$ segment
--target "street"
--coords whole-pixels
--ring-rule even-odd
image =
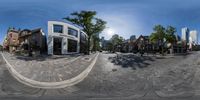
[[[141,57],[136,55],[130,54],[115,54],[103,52],[99,56],[95,65],[89,74],[84,80],[77,84],[73,86],[60,89],[43,89],[33,88],[25,85],[19,82],[11,76],[6,68],[7,67],[1,56],[0,75],[0,100],[9,99],[19,100],[23,99],[36,100],[55,100],[53,99],[60,100],[71,99],[75,100],[79,99],[81,100],[85,99],[106,100],[104,99],[123,100],[128,99],[135,100],[133,99],[140,100],[195,100],[199,98],[200,92],[200,72],[199,74],[200,68],[199,66],[200,62],[199,58],[200,56],[200,52],[193,52],[187,55],[167,56],[150,56],[152,55]]]

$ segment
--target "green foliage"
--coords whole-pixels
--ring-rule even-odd
[[[113,51],[114,52],[115,51],[115,47],[123,43],[124,40],[123,37],[120,36],[116,34],[114,34],[110,40],[109,47],[109,51]]]
[[[122,43],[123,41],[123,37],[120,36],[116,34],[115,35],[114,34],[110,40],[113,45],[117,45]]]
[[[152,42],[158,41],[159,40],[163,41],[165,37],[165,28],[161,25],[157,25],[153,28],[154,32],[154,33],[151,34],[150,39]]]
[[[92,44],[94,45],[100,45],[98,44],[97,43],[98,42],[99,38],[99,34],[104,30],[106,26],[106,22],[99,18],[97,18],[95,17],[97,13],[95,12],[97,11],[81,11],[79,12],[75,12],[71,13],[71,17],[68,17],[64,18],[64,19],[69,21],[83,28],[83,31],[87,33],[88,37],[88,54],[89,52],[89,51],[91,39],[91,38],[95,39],[93,41],[93,43],[96,43],[96,44]]]
[[[111,51],[109,52],[113,51],[113,44],[110,42],[108,42],[107,45],[107,47],[106,47],[108,51]]]
[[[176,42],[176,38],[174,34],[176,33],[176,28],[172,27],[173,26],[168,26],[166,30],[166,34],[165,37],[167,41],[167,42],[172,43]]]
[[[0,50],[3,50],[3,46],[1,44],[0,46]]]
[[[176,42],[176,36],[175,38],[176,28],[172,27],[173,26],[169,26],[165,29],[162,25],[157,25],[153,28],[154,32],[150,35],[150,38],[151,42],[155,43],[156,42],[159,40],[164,41],[165,38],[167,42],[172,43]]]
[[[166,41],[166,42],[174,44],[172,43],[176,42],[176,38],[174,34],[176,33],[176,28],[175,28],[171,26],[167,26],[169,27],[165,28],[161,25],[155,25],[154,29],[153,27],[154,32],[150,35],[150,41],[153,43],[158,43],[156,42],[160,41],[162,45],[161,44],[162,51],[161,49],[163,55],[164,42],[164,38]]]

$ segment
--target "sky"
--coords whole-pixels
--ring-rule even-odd
[[[173,26],[177,28],[177,34],[181,35],[181,28],[187,27],[191,30],[196,30],[200,33],[200,0],[0,0],[0,43],[2,43],[6,33],[8,27],[13,27],[23,29],[29,29],[42,28],[46,34],[47,32],[47,21],[52,20],[62,20],[63,17],[69,16],[72,12],[76,11],[87,10],[97,11],[97,17],[102,19],[107,22],[106,29],[102,32],[100,36],[104,36],[107,40],[114,34],[118,34],[126,39],[127,39],[132,35],[136,35],[137,37],[141,34],[146,35],[150,35],[153,31],[153,27],[158,24],[160,24],[166,27],[169,25]]]

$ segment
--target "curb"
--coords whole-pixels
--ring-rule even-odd
[[[1,53],[1,54],[7,65],[6,67],[7,67],[12,76],[20,82],[31,87],[37,88],[50,89],[55,89],[64,88],[70,86],[72,86],[80,82],[86,78],[91,70],[92,70],[93,66],[94,66],[99,55],[99,54],[98,52],[96,56],[90,65],[81,73],[75,77],[61,82],[41,82],[33,80],[30,79],[25,77],[17,72],[12,66],[6,59],[7,58],[5,58],[3,53]]]

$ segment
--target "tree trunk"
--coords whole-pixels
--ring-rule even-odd
[[[88,37],[88,41],[87,44],[88,42],[87,47],[87,53],[89,56],[90,52],[90,38],[92,37]]]
[[[97,48],[96,40],[94,38],[93,40],[94,46],[93,47],[93,51],[96,52]]]
[[[164,56],[164,41],[162,39],[162,48],[161,46],[162,51],[160,52],[162,52],[162,56]]]

